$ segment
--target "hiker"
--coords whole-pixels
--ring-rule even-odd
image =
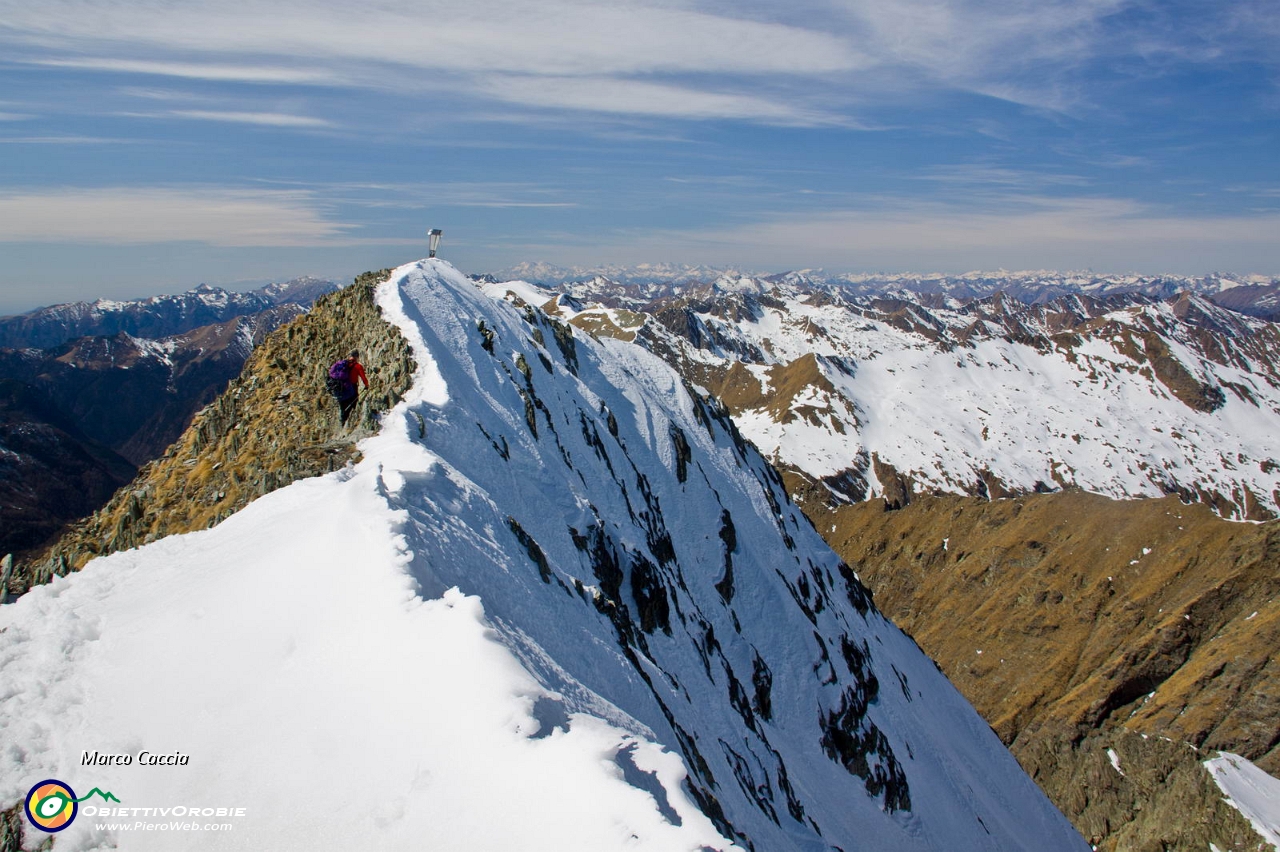
[[[363,381],[365,389],[370,386],[364,370],[358,359],[358,350],[353,349],[346,358],[340,359],[331,366],[328,373],[327,386],[330,393],[338,402],[340,407],[340,423],[345,426],[358,400],[359,390],[358,382]]]

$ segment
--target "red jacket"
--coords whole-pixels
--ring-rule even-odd
[[[350,379],[352,386],[359,390],[359,381],[363,381],[365,389],[369,387],[369,383],[362,365],[356,359],[347,359],[350,363]]]

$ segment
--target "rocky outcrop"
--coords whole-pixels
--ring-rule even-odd
[[[321,298],[308,314],[272,333],[253,353],[241,374],[214,402],[199,412],[186,432],[158,459],[149,463],[97,513],[72,527],[47,553],[22,565],[10,589],[15,592],[80,567],[96,556],[140,545],[164,536],[213,526],[261,495],[300,479],[340,468],[356,455],[355,441],[376,429],[379,415],[400,399],[410,384],[413,367],[408,345],[396,329],[382,320],[372,290],[386,275],[387,271],[360,276],[352,286]],[[352,348],[359,348],[371,382],[348,429],[339,427],[336,404],[326,394],[324,380],[328,364]]]
[[[882,611],[911,634],[996,730],[1029,772],[1091,843],[1108,850],[1187,849],[1255,850],[1259,841],[1237,812],[1227,807],[1201,762],[1221,750],[1241,754],[1273,774],[1280,773],[1280,668],[1271,655],[1280,637],[1280,522],[1251,525],[1226,522],[1201,505],[1185,505],[1173,498],[1121,502],[1077,492],[996,500],[922,495],[895,512],[879,501],[831,509],[811,500],[806,507],[819,530],[871,588]]]

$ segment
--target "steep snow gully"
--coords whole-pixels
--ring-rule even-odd
[[[87,799],[55,848],[181,849],[682,850],[1046,850],[1087,848],[933,664],[873,608],[864,589],[791,504],[772,470],[735,432],[723,408],[689,390],[658,358],[630,344],[578,335],[532,306],[482,291],[446,263],[429,259],[397,269],[378,300],[412,344],[419,371],[409,396],[386,416],[381,434],[362,442],[360,464],[268,494],[218,526],[98,560],[0,609],[0,807],[11,807],[39,780],[60,779],[82,796],[96,787],[120,800]],[[179,765],[147,765],[139,753],[183,755]],[[85,763],[86,752],[130,757],[130,763]]]

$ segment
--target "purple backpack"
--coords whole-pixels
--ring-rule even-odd
[[[348,399],[355,395],[356,389],[352,380],[350,365],[347,359],[339,359],[329,369],[326,384],[328,390],[331,395],[340,400]]]
[[[350,365],[347,359],[340,359],[331,366],[328,374],[328,378],[347,383],[351,383],[351,375]]]

